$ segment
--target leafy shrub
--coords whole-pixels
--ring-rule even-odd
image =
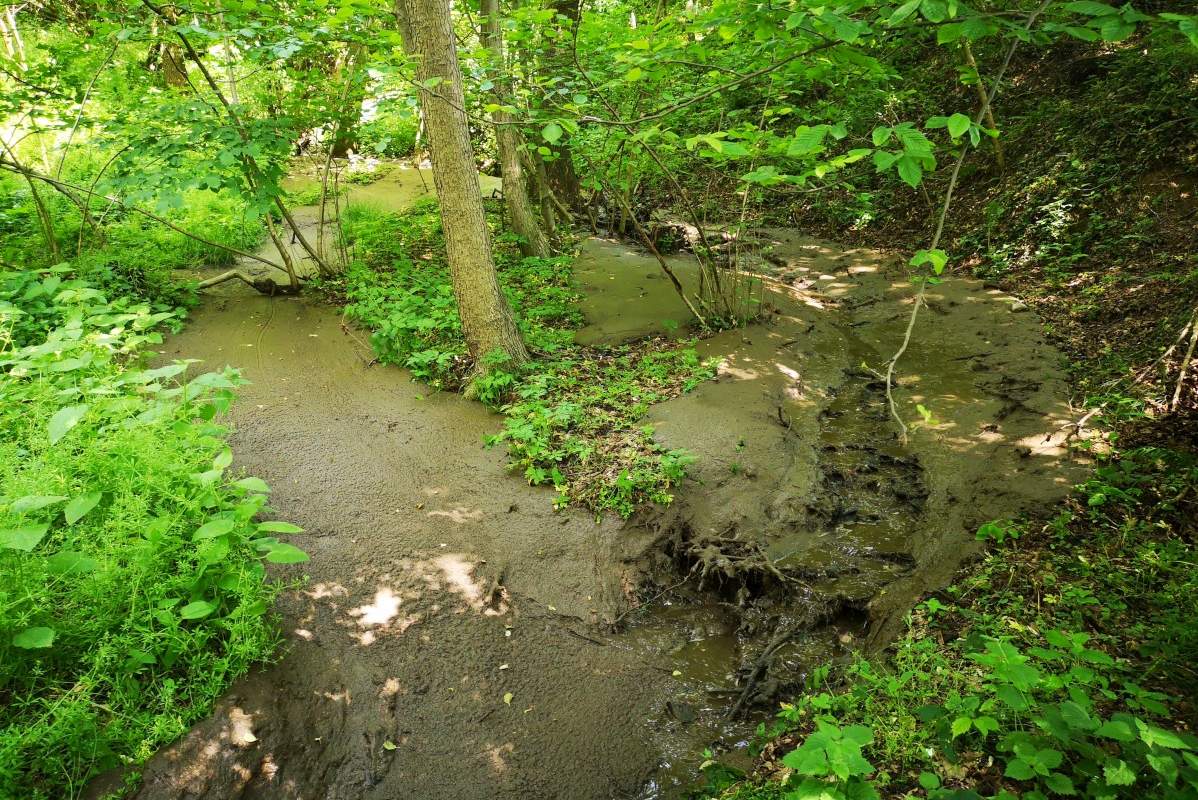
[[[1182,724],[1188,709],[1160,690],[1167,685],[1193,697],[1193,664],[1198,653],[1193,620],[1198,613],[1193,542],[1185,529],[1194,519],[1185,499],[1198,485],[1198,464],[1192,455],[1160,448],[1141,448],[1103,458],[1092,477],[1080,486],[1074,506],[1035,535],[1007,521],[983,525],[978,536],[995,544],[984,562],[945,594],[959,599],[953,605],[932,596],[918,606],[889,660],[858,658],[831,683],[829,666],[814,669],[806,692],[782,709],[773,727],[760,726],[759,735],[795,774],[759,784],[743,781],[719,796],[739,799],[771,797],[781,788],[791,797],[868,797],[918,794],[934,799],[1085,797],[1093,798],[1198,797],[1198,740]],[[820,762],[809,742],[833,729],[854,733],[868,766],[855,759],[854,752]]]
[[[357,152],[392,158],[402,158],[412,155],[415,145],[419,121],[413,113],[396,113],[388,111],[360,126],[357,136]]]
[[[178,317],[128,300],[109,302],[93,287],[58,270],[5,275],[5,286],[23,286],[16,311],[0,312],[8,336],[0,350],[0,609],[0,797],[59,798],[101,770],[142,761],[201,717],[232,680],[273,651],[277,637],[266,615],[277,586],[266,580],[262,560],[289,563],[306,560],[306,554],[274,536],[299,529],[281,522],[254,523],[254,517],[265,511],[269,489],[260,479],[227,475],[232,457],[214,417],[228,407],[240,379],[234,371],[199,375],[181,384],[171,381],[187,369],[185,361],[148,370],[138,364],[142,347],[162,341],[155,329]]]

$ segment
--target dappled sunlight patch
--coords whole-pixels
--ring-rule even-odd
[[[487,749],[486,754],[492,772],[497,775],[503,775],[509,768],[507,759],[514,751],[514,744],[510,742],[501,745],[493,746]]]
[[[449,510],[432,510],[427,512],[427,516],[447,518],[456,524],[464,524],[468,522],[476,522],[480,520],[484,517],[484,513],[481,509],[462,506],[457,506]]]

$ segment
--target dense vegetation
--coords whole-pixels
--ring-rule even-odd
[[[263,563],[300,563],[308,556],[278,537],[299,529],[271,519],[265,482],[235,473],[222,419],[242,378],[234,371],[199,374],[155,357],[154,346],[185,322],[200,287],[235,279],[272,294],[313,290],[370,333],[376,356],[440,390],[460,391],[502,413],[488,445],[505,448],[515,474],[556,491],[554,505],[629,516],[678,492],[693,456],[661,445],[643,419],[651,405],[693,389],[716,372],[689,340],[651,336],[608,348],[575,343],[582,318],[570,266],[580,234],[623,236],[658,256],[682,246],[698,259],[701,281],[677,289],[691,311],[688,337],[748,324],[760,310],[734,244],[756,227],[781,225],[901,252],[919,286],[968,275],[1014,293],[1041,314],[1052,342],[1067,355],[1079,418],[1074,446],[1093,450],[1097,466],[1062,507],[981,527],[988,554],[910,612],[906,633],[886,651],[811,670],[808,689],[757,731],[758,769],[747,776],[709,759],[705,795],[730,798],[1198,797],[1196,541],[1198,534],[1198,253],[1198,17],[1180,4],[886,2],[517,2],[462,5],[436,0],[168,4],[76,1],[5,6],[0,32],[0,797],[75,797],[100,772],[139,765],[205,715],[234,678],[274,654],[279,638],[268,611],[280,588]],[[439,197],[395,214],[345,199],[350,185],[382,179],[394,159],[430,156]],[[502,200],[482,201],[472,177],[479,167],[503,178]],[[296,222],[296,208],[316,206],[327,225]],[[284,189],[287,174],[315,177],[302,189]],[[901,348],[877,374],[904,370]]]

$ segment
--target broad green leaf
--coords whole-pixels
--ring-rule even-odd
[[[1063,9],[1084,15],[1097,17],[1118,14],[1118,9],[1107,4],[1090,0],[1079,0],[1063,4]]]
[[[270,491],[268,484],[258,477],[250,476],[234,482],[234,485],[251,492],[266,493]]]
[[[968,717],[963,716],[957,718],[952,722],[951,729],[951,734],[954,739],[968,732],[972,727],[972,719]]]
[[[61,551],[50,556],[46,560],[47,570],[53,574],[60,575],[77,575],[90,573],[97,568],[98,562],[82,553],[73,551]]]
[[[45,649],[52,646],[55,636],[55,631],[48,627],[39,626],[27,628],[12,638],[12,644],[16,647],[24,649]]]
[[[1053,772],[1044,778],[1044,783],[1050,791],[1056,794],[1068,796],[1076,795],[1077,793],[1072,780],[1067,776],[1058,772]]]
[[[542,128],[542,135],[546,142],[554,144],[560,140],[563,133],[562,128],[556,122],[551,122]]]
[[[233,456],[231,449],[226,447],[213,459],[213,468],[219,470],[223,470],[229,466],[232,462]]]
[[[913,15],[919,7],[922,0],[910,0],[896,9],[887,22],[890,25],[897,25],[904,21]]]
[[[1191,749],[1176,733],[1150,724],[1137,719],[1136,724],[1139,729],[1140,739],[1150,747],[1159,746],[1170,749],[1186,750]]]
[[[76,426],[86,413],[89,407],[86,403],[63,408],[54,414],[49,421],[48,428],[49,441],[53,445],[63,438],[72,428]]]
[[[904,155],[897,160],[897,170],[901,179],[913,188],[917,187],[921,183],[922,177],[922,169],[916,160],[908,155]]]
[[[19,498],[12,503],[10,509],[14,513],[19,514],[23,514],[43,508],[66,500],[67,496],[52,496],[30,495]]]
[[[971,123],[970,118],[963,114],[959,113],[954,113],[947,121],[948,131],[952,137],[957,138],[969,130]]]
[[[73,524],[86,515],[98,504],[102,497],[102,492],[97,491],[85,494],[74,498],[68,503],[64,509],[64,518],[68,524]]]
[[[309,559],[309,555],[302,550],[288,543],[276,543],[271,546],[265,557],[266,561],[273,563],[287,564],[307,562]]]
[[[211,538],[224,535],[232,531],[235,526],[235,520],[227,518],[218,518],[209,521],[196,530],[193,536],[193,540],[199,540]]]
[[[271,532],[291,534],[304,532],[302,528],[290,523],[282,521],[269,521],[258,524],[257,530],[261,532]]]
[[[1125,722],[1117,720],[1112,720],[1104,723],[1095,731],[1095,735],[1123,742],[1128,742],[1132,741],[1136,738],[1136,734],[1132,731],[1131,726]]]
[[[28,552],[33,550],[39,542],[43,539],[49,528],[49,523],[38,523],[14,528],[0,529],[0,549],[13,549]]]
[[[198,619],[208,616],[217,608],[216,604],[205,601],[194,601],[182,607],[179,611],[179,616],[185,620]]]
[[[1120,759],[1110,759],[1105,764],[1103,768],[1103,773],[1105,781],[1111,786],[1122,786],[1131,785],[1136,782],[1136,777],[1135,773],[1127,763]]]

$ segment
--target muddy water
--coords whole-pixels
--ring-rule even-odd
[[[1052,435],[1065,391],[1033,319],[967,281],[938,286],[907,360],[899,398],[905,419],[919,401],[938,418],[899,445],[871,373],[899,339],[910,290],[878,253],[853,252],[777,230],[767,233],[775,256],[771,308],[763,323],[701,341],[703,354],[722,359],[719,379],[650,412],[662,442],[699,454],[695,483],[679,492],[676,504],[625,524],[552,509],[551,497],[506,474],[501,453],[481,449],[481,439],[499,423],[479,405],[430,391],[397,369],[373,365],[362,334],[344,325],[335,310],[300,299],[264,298],[231,283],[215,289],[183,334],[168,340],[163,358],[202,358],[204,368],[237,365],[251,381],[231,414],[238,464],[272,483],[274,508],[306,529],[294,541],[313,555],[309,564],[277,568],[277,576],[303,582],[277,606],[287,640],[281,661],[238,682],[208,720],[149,762],[139,798],[667,798],[681,795],[709,745],[734,762],[754,723],[815,666],[843,657],[871,637],[883,641],[917,593],[940,586],[972,548],[972,526],[1046,504],[1065,490],[1072,475]],[[587,241],[577,272],[588,322],[579,339],[603,344],[679,329],[686,312],[652,259],[615,242]],[[407,202],[425,189],[410,170],[363,189],[386,204]],[[693,263],[672,259],[684,281],[694,279]],[[748,568],[768,562],[780,579]],[[747,720],[727,717],[736,704],[748,711]],[[623,633],[605,632],[623,614]],[[780,630],[796,632],[772,649]],[[651,601],[633,610],[630,594]]]
[[[722,360],[718,379],[651,411],[658,438],[669,447],[685,447],[699,456],[693,488],[680,492],[674,506],[639,519],[643,549],[633,555],[648,581],[643,596],[665,595],[629,617],[635,626],[622,637],[644,652],[665,654],[682,674],[671,702],[658,714],[657,741],[672,766],[657,775],[649,796],[668,795],[691,778],[696,752],[712,744],[732,761],[751,727],[776,701],[797,689],[813,668],[894,637],[906,612],[922,593],[944,586],[962,561],[978,550],[972,533],[983,522],[1037,511],[1061,497],[1080,473],[1062,446],[1063,426],[1069,417],[1059,355],[1044,343],[1035,318],[973,280],[951,279],[930,290],[895,390],[898,412],[912,427],[908,444],[900,442],[877,373],[901,341],[914,293],[901,268],[881,253],[849,250],[783,230],[757,232],[771,258],[758,264],[772,287],[764,321],[699,342],[700,353]],[[589,315],[629,307],[622,325],[599,319],[589,327],[631,337],[657,332],[645,311],[670,307],[668,283],[643,281],[640,274],[657,267],[652,258],[626,252],[604,269],[593,267],[579,277],[598,276],[583,307]],[[727,719],[728,709],[738,702],[760,710],[741,725]],[[932,413],[926,421],[916,404]]]

